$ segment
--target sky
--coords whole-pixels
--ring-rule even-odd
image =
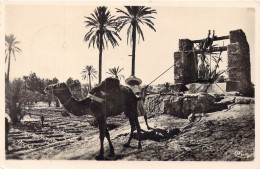
[[[5,6],[5,35],[14,34],[21,43],[19,46],[22,50],[22,54],[16,54],[16,61],[12,57],[11,66],[10,79],[24,76],[34,72],[41,78],[52,78],[56,77],[61,81],[66,81],[70,76],[74,79],[78,79],[83,83],[87,82],[82,80],[81,73],[86,65],[93,65],[96,70],[98,70],[98,60],[99,52],[97,48],[88,48],[88,43],[83,41],[83,39],[88,30],[85,26],[85,20],[84,16],[89,16],[97,6],[77,5],[12,5],[10,4]],[[227,8],[214,7],[208,8],[196,7],[151,6],[157,11],[154,21],[156,32],[145,26],[141,27],[144,33],[145,41],[140,40],[136,48],[136,76],[142,80],[144,84],[148,84],[168,68],[174,64],[173,54],[178,51],[178,45],[179,39],[187,38],[193,40],[201,39],[207,37],[208,30],[215,30],[215,35],[220,36],[229,35],[230,30],[242,29],[245,33],[250,47],[251,71],[251,78],[254,83],[255,79],[255,51],[255,12],[253,8]],[[122,39],[117,47],[113,48],[111,45],[103,51],[102,79],[110,75],[106,73],[109,68],[120,66],[124,68],[123,74],[127,78],[131,73],[131,56],[132,47],[127,44],[126,27],[119,33]],[[152,84],[161,84],[167,82],[174,83],[174,76],[172,68]],[[123,6],[107,6],[113,15],[117,15],[115,8],[125,9]],[[221,63],[221,69],[226,69],[227,61],[226,51],[222,54],[224,63]],[[229,40],[226,40],[225,45],[229,45]],[[94,83],[98,83],[98,79],[94,79]],[[124,80],[121,80],[121,84],[125,84]]]

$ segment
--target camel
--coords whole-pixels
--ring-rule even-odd
[[[131,128],[130,136],[127,143],[124,144],[124,147],[129,147],[133,134],[134,130],[137,129],[138,139],[138,149],[142,149],[140,138],[141,131],[140,130],[140,126],[138,120],[137,107],[137,103],[138,99],[130,88],[125,86],[121,85],[118,79],[112,78],[107,78],[101,83],[97,86],[90,90],[88,96],[84,99],[80,100],[76,100],[72,95],[70,90],[65,83],[58,83],[54,85],[50,85],[45,88],[45,93],[52,94],[56,96],[67,111],[77,116],[80,116],[88,114],[92,115],[96,120],[98,124],[100,137],[100,151],[96,158],[98,160],[104,160],[104,145],[103,147],[104,137],[108,138],[107,139],[109,144],[110,152],[109,157],[115,157],[114,148],[110,139],[110,135],[106,126],[106,118],[109,117],[118,115],[124,112],[129,119],[130,124]]]

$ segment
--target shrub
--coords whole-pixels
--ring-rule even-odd
[[[26,93],[24,89],[23,90],[24,85],[23,81],[20,79],[16,79],[11,83],[10,84],[6,83],[5,87],[6,97],[5,95],[6,108],[10,111],[7,111],[14,125],[15,124],[20,122],[20,121],[23,117],[25,115],[22,109],[23,106],[26,101]]]

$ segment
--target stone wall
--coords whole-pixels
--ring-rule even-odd
[[[226,92],[235,91],[241,92],[240,93],[245,96],[254,96],[254,90],[253,86],[251,82],[251,73],[250,56],[250,52],[249,45],[247,41],[245,33],[241,29],[237,29],[239,30],[230,31],[230,43],[227,47],[228,59],[228,67],[227,71],[229,79],[226,86]],[[174,80],[175,84],[182,84],[186,85],[187,84],[196,82],[198,77],[198,69],[197,56],[192,52],[188,53],[187,51],[192,50],[193,46],[193,42],[188,39],[179,39],[179,51],[174,53]]]
[[[187,39],[180,39],[179,42],[179,52],[175,52],[174,55],[174,79],[175,83],[181,83],[186,84],[195,82],[197,79],[197,59],[193,52],[188,53],[183,51],[192,50],[193,46],[193,44],[191,40]]]
[[[237,96],[225,96],[217,94],[197,93],[199,94],[185,94],[184,96],[164,95],[154,94],[156,95],[150,95],[146,97],[145,104],[145,108],[148,113],[154,114],[159,113],[159,114],[164,113],[172,115],[176,117],[183,118],[187,118],[190,114],[191,113],[207,113],[211,112],[220,111],[229,107],[229,105],[236,104],[254,104],[254,99],[252,98]]]
[[[147,96],[145,102],[145,107],[148,112],[153,113],[164,113],[172,115],[176,117],[185,118],[187,118],[192,112],[195,113],[202,113],[215,111],[220,110],[224,109],[222,108],[227,108],[227,106],[223,104],[218,104],[217,106],[216,102],[220,100],[219,95],[212,95],[205,93],[200,93],[198,94],[185,94],[184,96],[164,95],[158,95],[160,94]]]
[[[230,43],[228,46],[228,67],[227,71],[229,79],[228,79],[226,91],[237,91],[246,96],[252,96],[253,94],[253,89],[251,83],[251,75],[250,56],[250,52],[249,45],[247,41],[245,33],[240,29],[238,30],[230,31]]]
[[[182,61],[182,52],[174,52],[174,79],[175,83],[183,83],[184,81],[184,74],[183,76],[184,69]]]

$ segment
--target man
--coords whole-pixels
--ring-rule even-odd
[[[41,115],[41,120],[42,126],[43,128],[44,117],[42,113]]]
[[[144,107],[145,96],[145,92],[147,87],[146,87],[142,89],[141,88],[140,86],[136,85],[132,86],[130,86],[130,87],[137,97],[141,99],[137,102],[137,105],[138,117],[143,116],[144,116],[144,117],[148,131],[149,129],[150,131],[151,127],[149,127],[147,119],[147,113]]]

